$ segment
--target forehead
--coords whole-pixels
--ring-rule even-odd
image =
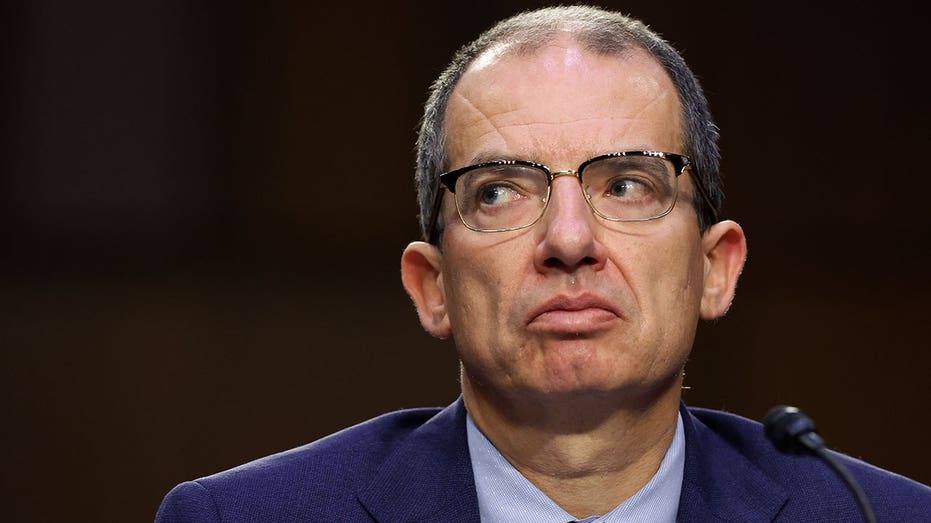
[[[563,167],[562,162],[578,162],[598,154],[620,150],[653,149],[680,152],[680,106],[674,86],[663,68],[645,51],[633,48],[621,55],[593,53],[568,37],[561,37],[532,51],[516,50],[505,45],[494,47],[480,55],[468,68],[453,91],[446,112],[447,151],[451,169],[493,157],[516,156]]]

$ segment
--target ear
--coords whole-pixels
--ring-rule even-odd
[[[710,227],[703,235],[702,242],[705,257],[704,286],[700,309],[700,317],[707,320],[719,318],[726,313],[734,297],[737,282],[745,262],[747,251],[746,239],[743,230],[735,221],[722,221]]]
[[[413,242],[407,246],[402,255],[401,264],[401,273],[403,286],[415,304],[421,324],[427,332],[438,338],[445,338],[450,335],[451,329],[448,315],[446,310],[441,263],[442,255],[437,247],[431,244],[423,242]]]

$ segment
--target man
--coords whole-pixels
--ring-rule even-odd
[[[426,331],[437,337],[453,337],[461,363],[462,398],[449,407],[391,413],[303,447],[176,487],[161,504],[158,521],[515,521],[564,523],[574,521],[857,521],[858,507],[835,475],[819,460],[782,455],[765,439],[761,425],[728,414],[684,408],[680,398],[683,373],[699,319],[715,319],[727,312],[747,252],[740,225],[716,219],[721,196],[715,130],[699,87],[676,51],[641,24],[618,14],[583,7],[541,9],[504,21],[461,50],[434,85],[419,136],[417,174],[424,241],[410,244],[402,256],[402,279]],[[846,457],[841,457],[867,492],[881,521],[931,521],[931,489]]]

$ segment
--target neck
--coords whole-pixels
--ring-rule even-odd
[[[681,374],[659,393],[636,398],[631,393],[595,394],[590,392],[573,394],[508,396],[474,387],[467,377],[463,376],[463,395],[466,406],[476,425],[510,463],[547,496],[576,518],[607,513],[642,488],[656,473],[675,433],[681,388]]]

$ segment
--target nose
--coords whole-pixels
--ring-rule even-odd
[[[556,173],[551,185],[550,200],[544,215],[537,227],[541,236],[537,242],[534,260],[539,271],[559,270],[573,273],[583,266],[590,266],[596,269],[603,265],[605,260],[605,249],[599,239],[597,218],[592,211],[582,193],[579,180],[572,172]]]

